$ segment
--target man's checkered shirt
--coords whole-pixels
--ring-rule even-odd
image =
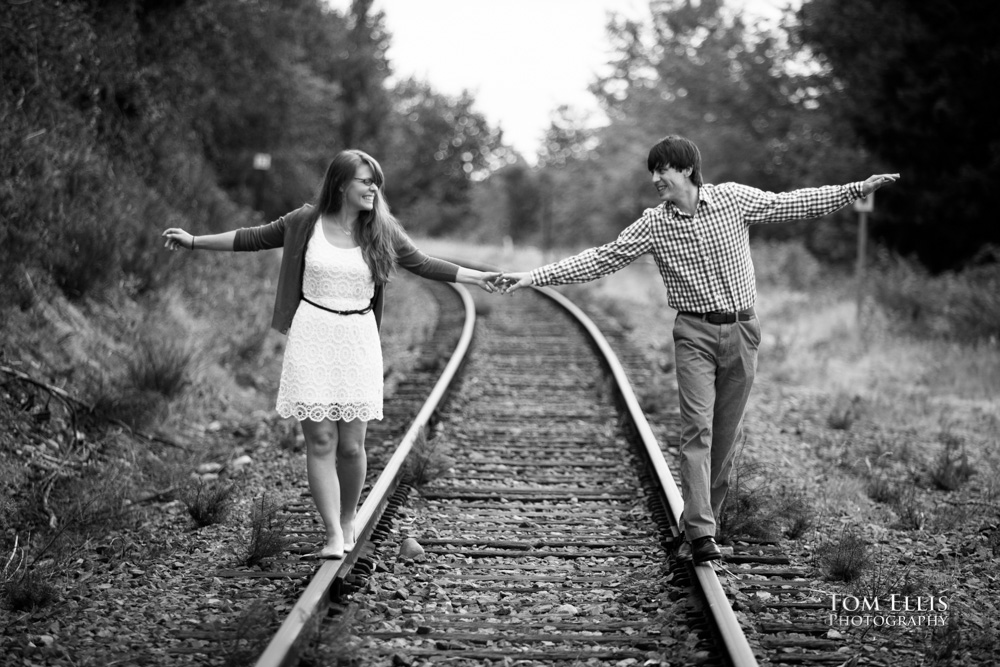
[[[701,186],[696,212],[693,217],[682,213],[671,201],[646,210],[640,218],[625,229],[615,241],[531,271],[532,282],[538,286],[585,282],[611,274],[648,252],[653,255],[668,293],[668,303],[675,310],[697,312],[737,312],[756,304],[756,286],[749,244],[749,225],[819,217],[839,209],[862,196],[862,181],[846,185],[805,188],[785,193],[773,193],[734,183]]]

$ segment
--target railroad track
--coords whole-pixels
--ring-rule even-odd
[[[422,408],[367,496],[359,518],[366,527],[356,549],[342,562],[323,563],[258,662],[259,666],[295,664],[305,636],[327,638],[326,655],[376,665],[448,663],[462,665],[503,664],[831,664],[845,661],[841,643],[817,635],[829,629],[814,622],[818,607],[809,568],[795,567],[776,545],[740,542],[722,565],[693,567],[672,558],[681,501],[655,435],[639,411],[623,370],[595,325],[575,319],[583,314],[550,289],[487,302],[475,336],[475,355],[449,363],[431,401]],[[404,458],[427,437],[434,455],[451,457],[450,473],[413,489],[404,479]],[[752,649],[731,608],[722,584],[749,620],[764,609],[769,620],[751,622]],[[444,408],[438,402],[449,378],[461,376],[462,388]],[[315,622],[329,612],[328,630],[316,631]],[[473,336],[467,328],[458,347],[467,349]],[[417,545],[420,553],[399,551],[404,541]],[[666,415],[657,421],[676,427],[676,416]]]
[[[324,563],[257,665],[290,664],[310,620],[342,596],[353,593],[350,632],[361,639],[363,664],[404,664],[413,660],[477,665],[512,659],[532,664],[665,660],[680,651],[705,664],[755,664],[711,567],[692,568],[710,580],[707,606],[687,603],[689,585],[703,578],[670,559],[676,514],[666,503],[679,507],[679,494],[642,417],[625,429],[617,405],[635,401],[619,367],[617,381],[607,374],[617,363],[601,357],[611,351],[592,324],[589,331],[566,310],[574,307],[549,289],[487,302],[488,316],[478,324],[475,354],[467,361],[461,393],[441,413],[430,441],[438,452],[454,459],[451,473],[413,491],[400,481],[395,462],[385,467],[394,480],[371,490],[362,510],[369,522],[364,540],[351,556],[360,565]],[[397,557],[400,540],[413,537],[424,553],[413,558]],[[409,450],[425,426],[417,421],[400,445]],[[729,643],[718,641],[720,626]],[[718,618],[706,620],[705,607]]]

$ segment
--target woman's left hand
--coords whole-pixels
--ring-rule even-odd
[[[498,282],[502,275],[502,272],[485,272],[479,271],[477,276],[474,277],[474,283],[486,292],[493,293],[497,292],[499,288],[499,284]]]

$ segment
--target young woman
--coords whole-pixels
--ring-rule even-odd
[[[307,471],[310,491],[325,526],[325,543],[312,557],[339,558],[354,546],[356,512],[368,467],[364,443],[368,421],[383,418],[383,369],[379,335],[385,286],[396,264],[427,279],[476,285],[491,293],[500,274],[473,270],[430,257],[417,250],[391,213],[382,193],[384,178],[379,162],[360,150],[345,150],[330,162],[317,203],[304,206],[267,225],[196,237],[176,227],[163,231],[167,249],[245,251],[284,248],[271,327],[288,334],[276,407],[280,416],[299,419],[307,446]]]

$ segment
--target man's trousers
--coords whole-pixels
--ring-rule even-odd
[[[682,427],[680,446],[682,495],[684,499],[683,528],[687,540],[715,535],[717,520],[727,493],[737,443],[741,436],[743,416],[755,375],[761,332],[757,318],[725,324],[713,324],[695,315],[679,313],[674,324],[675,361]]]

